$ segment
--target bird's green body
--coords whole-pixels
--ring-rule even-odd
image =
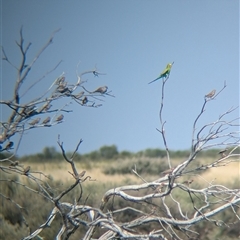
[[[160,73],[159,77],[158,77],[152,81],[150,82],[149,83],[149,84],[162,78],[167,78],[169,76],[172,66],[174,62],[172,63],[167,64],[166,68]]]

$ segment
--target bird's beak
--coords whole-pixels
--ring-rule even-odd
[[[173,66],[174,62],[174,60],[172,63]]]

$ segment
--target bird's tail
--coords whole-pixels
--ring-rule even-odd
[[[148,83],[149,84],[150,84],[158,80],[160,78],[157,78]]]

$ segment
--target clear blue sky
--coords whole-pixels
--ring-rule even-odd
[[[119,1],[96,0],[82,1],[77,0],[65,1],[55,1],[9,0],[1,2],[1,44],[14,64],[19,64],[20,56],[15,41],[19,39],[19,30],[22,25],[25,42],[32,42],[29,58],[29,62],[47,41],[54,30],[61,28],[60,32],[55,35],[54,42],[44,53],[27,79],[26,85],[36,80],[56,65],[59,60],[63,60],[62,64],[52,73],[45,78],[42,83],[29,94],[28,99],[32,98],[43,92],[56,77],[65,72],[67,81],[76,82],[76,66],[80,60],[79,72],[91,69],[97,64],[99,70],[108,74],[98,78],[91,75],[87,76],[88,82],[86,86],[92,89],[102,85],[107,85],[116,98],[104,97],[104,105],[99,109],[81,107],[75,103],[70,105],[67,109],[72,109],[73,113],[65,114],[64,123],[51,128],[36,129],[25,134],[18,152],[19,155],[36,153],[41,151],[46,146],[57,146],[57,135],[60,134],[67,151],[73,151],[80,137],[84,140],[78,153],[86,153],[98,149],[102,146],[115,144],[119,151],[126,150],[135,152],[149,148],[164,148],[161,136],[155,129],[160,128],[159,115],[161,92],[161,81],[148,85],[147,83],[157,77],[168,62],[175,62],[172,69],[171,75],[166,85],[165,102],[163,116],[166,121],[165,129],[169,148],[174,150],[189,149],[191,141],[192,125],[203,104],[204,95],[213,89],[220,90],[226,80],[228,88],[215,100],[210,102],[200,122],[205,124],[216,120],[220,114],[239,104],[239,1],[218,0],[212,1],[207,0],[197,1],[188,0],[184,1],[143,0]],[[17,73],[5,62],[1,62],[1,99],[10,99],[13,94],[13,88]],[[1,107],[1,120],[6,121],[8,112],[5,107]],[[236,111],[231,118],[237,117],[240,113]]]

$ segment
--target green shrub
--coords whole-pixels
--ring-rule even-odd
[[[142,174],[159,175],[160,173],[168,168],[167,163],[166,161],[163,161],[159,159],[141,159],[139,160],[124,160],[115,162],[104,169],[104,173],[109,175],[120,174],[129,174],[133,171],[131,170],[136,168],[136,171],[140,174]]]
[[[99,151],[101,158],[106,159],[114,159],[114,157],[118,155],[118,151],[116,146],[114,145],[110,146],[105,146],[101,147]]]

